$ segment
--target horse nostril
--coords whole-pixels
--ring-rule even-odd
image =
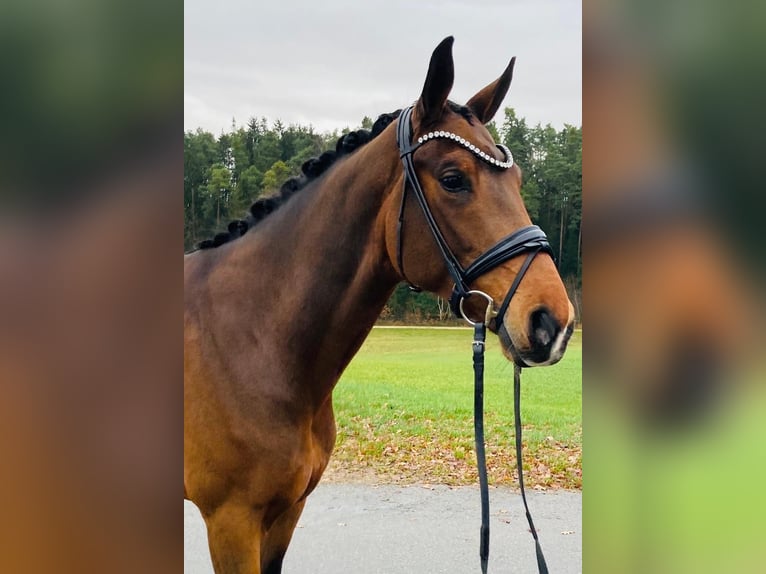
[[[532,344],[536,347],[549,348],[554,341],[560,329],[557,321],[546,308],[542,308],[533,312],[530,318],[530,337]]]

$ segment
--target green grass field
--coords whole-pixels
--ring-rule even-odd
[[[472,331],[468,329],[408,328],[375,328],[344,374],[333,395],[338,429],[336,447],[327,476],[330,480],[372,480],[382,482],[423,482],[455,485],[476,483],[473,423]],[[563,359],[556,366],[524,370],[522,374],[522,420],[524,424],[524,462],[526,483],[532,487],[581,488],[582,482],[581,334],[576,332]],[[488,338],[485,374],[485,428],[490,484],[514,485],[516,481],[514,445],[512,392],[513,366],[501,355],[497,338],[490,334]]]

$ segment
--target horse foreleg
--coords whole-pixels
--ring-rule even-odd
[[[268,530],[263,538],[261,548],[261,556],[262,574],[281,574],[283,560],[294,531],[305,504],[305,498],[289,508],[277,518]]]
[[[217,574],[261,574],[261,561],[260,557],[262,536],[262,525],[263,513],[244,503],[228,501],[216,509],[213,513],[205,517],[207,527],[209,548],[214,569]]]

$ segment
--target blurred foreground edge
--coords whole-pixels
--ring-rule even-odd
[[[0,573],[172,572],[182,570],[182,390],[181,381],[182,261],[182,9],[182,2],[56,2],[11,0],[0,7],[3,130],[0,137],[0,462]]]
[[[760,517],[766,508],[766,496],[759,487],[766,479],[766,461],[758,454],[766,437],[762,375],[762,263],[752,241],[759,231],[731,215],[752,204],[752,194],[733,185],[722,189],[720,155],[702,155],[698,135],[706,132],[719,149],[741,143],[718,140],[721,114],[738,104],[723,97],[721,69],[711,66],[705,43],[720,38],[679,34],[679,30],[720,30],[727,11],[713,3],[689,12],[630,2],[589,2],[584,5],[584,349],[584,424],[585,572],[754,572],[766,562],[762,545],[753,541],[765,533]],[[728,75],[726,88],[735,94],[749,80]],[[737,210],[721,208],[726,203],[739,203]],[[753,108],[753,122],[764,114]]]

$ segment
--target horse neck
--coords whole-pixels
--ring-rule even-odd
[[[393,134],[390,128],[348,157],[340,161],[311,186],[298,193],[283,207],[261,223],[264,228],[253,233],[252,244],[258,251],[251,260],[257,262],[250,285],[260,285],[260,305],[270,307],[259,309],[259,320],[271,321],[278,331],[278,340],[285,344],[295,359],[291,365],[293,381],[310,381],[311,390],[318,400],[325,398],[372,328],[398,280],[385,250],[385,216],[398,175],[399,160]],[[272,325],[261,330],[271,333]],[[271,278],[264,286],[263,276]]]

